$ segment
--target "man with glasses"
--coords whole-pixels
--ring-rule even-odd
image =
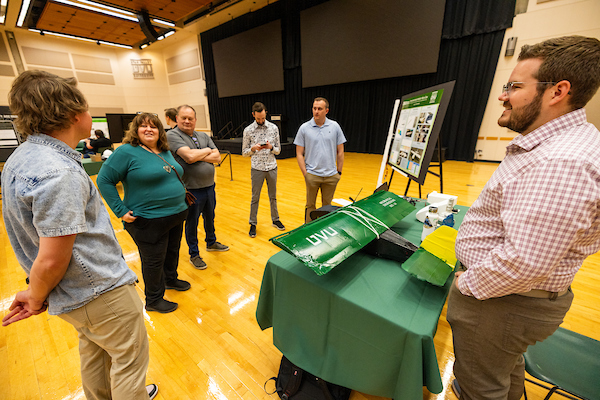
[[[456,242],[456,255],[466,270],[458,273],[449,296],[447,317],[453,332],[455,357],[453,390],[462,399],[520,399],[524,390],[524,353],[528,346],[544,340],[559,327],[574,298],[569,286],[585,258],[600,249],[600,132],[586,120],[585,106],[600,86],[600,41],[594,38],[573,36],[551,39],[535,45],[523,46],[516,65],[499,98],[505,108],[497,123],[520,134],[508,145],[506,156],[468,212],[459,230]]]
[[[195,203],[189,206],[189,210],[185,226],[185,236],[189,249],[190,261],[196,269],[202,270],[208,267],[199,254],[198,241],[198,222],[201,213],[204,221],[206,251],[226,251],[230,249],[216,240],[214,223],[216,202],[214,175],[215,171],[213,164],[221,161],[220,154],[212,140],[206,133],[195,131],[196,121],[196,112],[190,105],[182,105],[177,108],[177,126],[167,132],[169,146],[174,157],[184,169],[183,180],[187,189],[196,197]]]

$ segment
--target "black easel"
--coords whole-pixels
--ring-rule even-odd
[[[438,164],[429,164],[427,172],[431,174],[440,178],[440,193],[443,193],[443,181],[442,158],[441,135],[438,137],[437,144]],[[404,196],[406,198],[412,179],[409,178],[405,191]],[[434,172],[430,170],[433,166],[439,168],[439,174]],[[394,174],[394,170],[393,168],[390,176],[389,185],[391,186],[392,179]],[[421,187],[419,183],[419,198],[422,198]]]

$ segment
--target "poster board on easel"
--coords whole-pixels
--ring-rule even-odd
[[[377,184],[379,187],[383,182],[385,169],[388,165],[394,170],[423,186],[429,168],[452,93],[456,81],[452,81],[407,94],[395,101],[387,139]]]

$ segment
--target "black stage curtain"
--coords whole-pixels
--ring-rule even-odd
[[[441,133],[442,145],[446,150],[446,159],[473,161],[478,132],[488,99],[497,62],[504,38],[505,29],[512,25],[516,0],[447,0],[437,69],[436,73],[308,88],[301,88],[300,11],[323,2],[318,0],[281,0],[256,12],[250,13],[201,34],[201,40],[211,124],[215,134],[230,121],[236,126],[252,122],[251,107],[255,101],[264,102],[270,115],[281,114],[284,120],[283,137],[293,138],[299,126],[311,117],[312,99],[321,95],[330,101],[330,110],[328,117],[339,122],[347,138],[346,151],[383,154],[395,99],[412,92],[452,80],[457,80]],[[277,19],[282,19],[282,32],[285,91],[223,98],[218,97],[216,78],[212,54],[212,43]],[[268,56],[260,53],[260,43],[256,45],[256,57]]]

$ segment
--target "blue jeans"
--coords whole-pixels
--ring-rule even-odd
[[[198,223],[200,215],[202,213],[207,246],[213,245],[216,241],[214,223],[216,202],[215,185],[204,188],[196,189],[188,189],[196,198],[196,202],[189,206],[189,210],[185,226],[185,236],[189,249],[189,253],[191,257],[199,255],[198,242]]]

